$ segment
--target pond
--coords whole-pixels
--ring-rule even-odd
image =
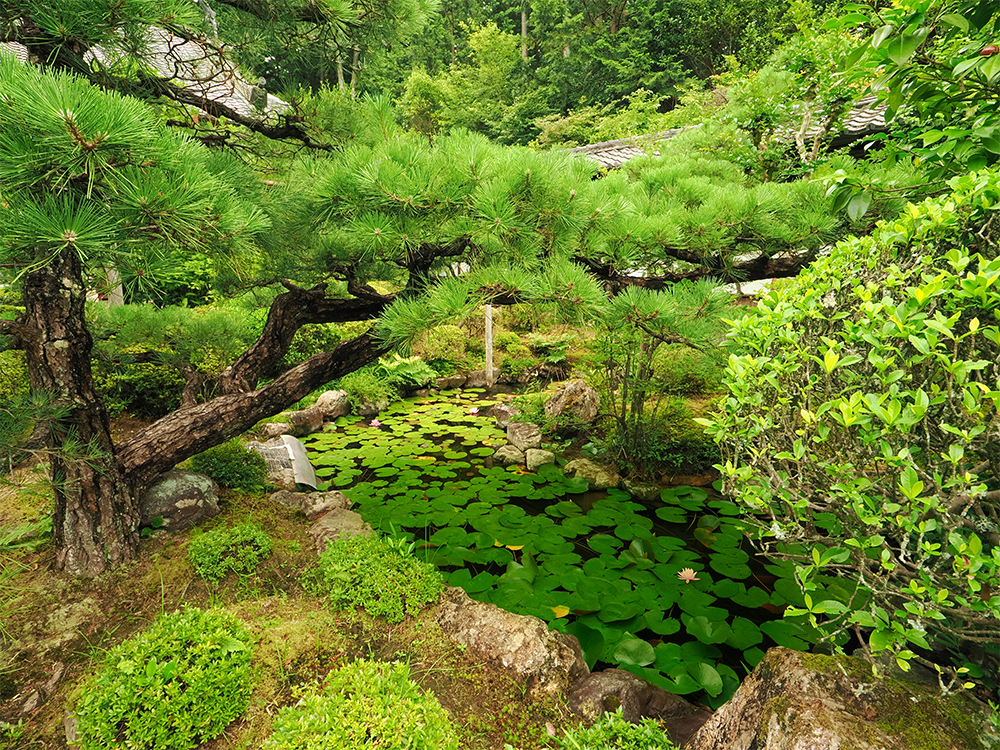
[[[481,391],[465,390],[397,403],[370,422],[349,416],[305,440],[322,489],[342,489],[357,505],[358,512],[381,533],[413,541],[414,553],[440,567],[450,585],[462,587],[475,599],[546,620],[555,629],[578,636],[590,667],[619,666],[669,691],[714,708],[730,698],[742,679],[774,644],[804,650],[819,636],[807,623],[781,619],[785,605],[804,606],[790,565],[756,559],[745,533],[741,508],[717,493],[694,487],[665,488],[655,508],[637,503],[625,491],[590,492],[586,480],[567,478],[558,465],[545,465],[534,474],[518,468],[494,466],[491,457],[507,436],[488,414],[497,400]]]

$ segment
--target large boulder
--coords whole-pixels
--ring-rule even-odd
[[[661,487],[657,484],[639,479],[635,478],[626,478],[623,482],[623,488],[635,499],[645,503],[654,503],[660,500],[661,494]]]
[[[437,377],[434,382],[435,387],[440,390],[447,390],[461,387],[465,385],[467,380],[467,376],[460,374]]]
[[[531,423],[515,422],[510,422],[507,427],[507,441],[523,453],[529,449],[536,449],[540,447],[541,443],[541,435],[539,426]]]
[[[519,414],[520,410],[512,404],[506,403],[498,403],[493,408],[492,413],[495,419],[497,426],[502,428],[507,426],[512,423],[512,418]]]
[[[981,717],[972,700],[958,693],[943,697],[938,689],[873,675],[871,663],[854,657],[813,655],[778,647],[772,648],[736,692],[691,739],[683,750],[830,750],[841,747],[856,750],[985,750],[991,743],[982,733]]]
[[[516,679],[523,680],[531,692],[558,695],[565,691],[578,679],[588,673],[578,640],[573,636],[550,630],[545,622],[535,617],[513,614],[491,604],[473,601],[462,589],[448,587],[442,594],[436,617],[438,624],[451,639],[488,663],[512,672]]]
[[[146,490],[140,498],[140,526],[158,526],[171,530],[195,526],[205,518],[217,515],[220,511],[217,498],[218,487],[212,479],[205,475],[178,469],[173,469],[159,476]]]
[[[313,538],[317,551],[322,553],[331,542],[344,538],[360,535],[370,536],[374,534],[372,527],[356,512],[340,508],[331,508],[315,523],[309,528],[307,533]]]
[[[616,487],[621,482],[616,466],[600,466],[587,459],[582,458],[570,462],[565,466],[564,471],[567,476],[574,477],[582,477],[588,480],[591,490],[604,490]]]
[[[525,454],[513,445],[502,445],[495,453],[493,457],[494,462],[502,466],[521,465],[525,464]]]
[[[485,388],[490,386],[492,384],[488,381],[486,370],[484,369],[469,372],[463,387],[466,388]]]
[[[544,405],[544,410],[547,418],[576,425],[584,425],[592,423],[598,414],[600,403],[600,399],[596,390],[588,385],[582,380],[573,380],[565,383]]]
[[[624,720],[637,723],[646,717],[662,722],[673,743],[679,747],[711,717],[711,712],[693,705],[682,698],[655,686],[624,670],[618,669],[606,669],[586,676],[576,683],[568,700],[569,708],[590,722],[596,722],[604,713],[615,712],[620,706]]]
[[[313,405],[302,410],[290,412],[286,415],[289,427],[288,431],[297,436],[304,436],[322,429],[325,421],[330,421],[349,413],[350,407],[347,391],[327,391],[322,394]]]
[[[336,491],[309,493],[304,493],[281,490],[271,495],[271,500],[290,508],[300,510],[310,520],[314,520],[328,511],[335,509],[348,509],[353,503],[341,491]]]
[[[542,465],[555,463],[556,459],[555,454],[549,451],[538,449],[528,449],[525,453],[525,462],[527,470],[533,472],[537,471]]]

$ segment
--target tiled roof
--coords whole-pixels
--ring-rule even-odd
[[[598,162],[603,169],[618,169],[634,157],[648,155],[655,156],[659,155],[659,145],[690,128],[678,128],[653,134],[597,143],[571,149],[571,153],[588,156]],[[878,104],[876,96],[868,96],[858,101],[848,114],[841,129],[829,138],[830,147],[837,148],[849,144],[866,136],[886,130],[885,115],[886,104]],[[810,142],[820,130],[818,124],[806,131],[805,138]],[[789,141],[793,137],[790,131],[785,136]]]
[[[286,109],[287,103],[248,83],[221,51],[213,47],[179,37],[164,29],[150,27],[147,34],[148,50],[145,61],[161,76],[192,91],[201,97],[233,110],[244,116],[256,118]],[[28,49],[18,42],[2,42],[0,46],[0,54],[12,54],[26,64],[29,57]],[[105,62],[112,60],[112,54],[97,46],[89,52],[92,58]]]

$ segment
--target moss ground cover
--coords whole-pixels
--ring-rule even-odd
[[[817,638],[809,625],[779,618],[784,606],[800,606],[801,594],[787,565],[751,560],[738,505],[702,489],[683,487],[662,490],[662,505],[648,509],[621,490],[590,494],[585,481],[567,478],[557,464],[543,467],[536,473],[492,465],[491,456],[506,437],[487,414],[494,401],[475,391],[454,391],[432,399],[403,401],[379,416],[376,424],[348,417],[339,421],[337,429],[314,436],[307,442],[318,474],[328,486],[342,489],[356,502],[362,515],[380,531],[416,543],[417,554],[442,569],[449,584],[462,587],[474,598],[537,617],[579,637],[589,664],[613,663],[677,694],[692,694],[709,705],[718,706],[733,694],[742,675],[754,667],[772,643],[803,649]]]

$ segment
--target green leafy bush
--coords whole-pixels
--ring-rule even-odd
[[[384,750],[457,750],[458,739],[449,717],[433,695],[423,693],[410,679],[407,664],[357,661],[330,674],[320,689],[303,695],[296,704],[282,709],[275,720],[272,734],[264,743],[265,750],[359,750],[363,748],[380,748]]]
[[[617,712],[604,714],[594,725],[585,729],[570,729],[559,742],[561,746],[570,750],[674,750],[675,747],[667,735],[654,720],[646,718],[636,725],[622,718],[622,711],[620,707]]]
[[[371,404],[379,407],[379,411],[389,404],[399,399],[400,395],[398,389],[388,381],[388,377],[380,376],[374,367],[366,367],[346,375],[339,380],[339,387],[345,391],[352,408],[356,414],[361,404]]]
[[[437,376],[437,372],[419,357],[402,358],[397,354],[391,359],[380,358],[379,365],[384,373],[386,379],[390,384],[399,389],[405,389],[422,388]]]
[[[400,622],[405,616],[414,614],[424,605],[436,599],[443,586],[442,576],[433,565],[418,560],[410,555],[402,542],[396,542],[374,536],[355,536],[338,540],[330,544],[320,557],[314,580],[314,587],[317,592],[328,596],[332,605],[339,608],[360,606],[373,616],[381,616],[392,622]]]
[[[135,346],[121,349],[112,360],[100,359],[94,372],[95,384],[102,395],[112,416],[116,416],[126,411],[139,419],[157,419],[178,408],[180,404],[185,381],[176,366],[169,363],[172,351],[167,347],[161,346],[158,350],[163,359],[159,358],[156,347]],[[134,357],[154,357],[153,361],[136,361]]]
[[[300,363],[320,352],[329,351],[336,347],[343,338],[338,324],[328,323],[326,324],[308,324],[299,328],[284,359],[284,363],[288,368]]]
[[[219,734],[247,708],[251,689],[251,639],[240,622],[222,611],[190,609],[160,617],[149,629],[136,635],[109,651],[98,674],[86,687],[76,709],[80,747],[84,750],[139,748],[146,750],[184,750],[195,747]]]
[[[652,377],[657,389],[662,392],[679,395],[692,395],[714,393],[721,391],[724,371],[724,362],[718,357],[683,346],[675,344],[659,348],[653,357],[652,368]]]
[[[247,448],[237,438],[225,443],[214,447],[191,458],[189,464],[190,470],[208,475],[222,486],[238,489],[252,490],[264,487],[268,473],[267,463],[260,454]]]
[[[243,523],[229,529],[217,529],[193,536],[189,544],[189,558],[200,576],[208,580],[219,580],[232,571],[238,574],[251,574],[259,563],[269,555],[273,546],[272,540],[257,524]]]
[[[905,669],[914,646],[929,650],[934,640],[972,638],[980,644],[1000,640],[1000,598],[987,592],[1000,590],[1000,549],[995,542],[1000,525],[1000,433],[997,429],[1000,371],[1000,260],[996,252],[995,208],[1000,200],[1000,175],[984,171],[951,180],[952,193],[908,208],[897,220],[883,223],[871,237],[846,241],[799,276],[783,294],[770,294],[751,315],[735,323],[730,334],[740,353],[729,358],[724,409],[707,423],[722,445],[727,490],[765,518],[765,546],[795,560],[804,604],[786,609],[785,616],[809,620],[830,638],[844,637],[857,626],[870,629],[869,648],[894,652]]]
[[[452,373],[465,367],[468,361],[466,354],[466,347],[467,335],[462,329],[454,325],[441,325],[432,329],[425,334],[418,348],[418,352],[423,360],[440,372],[445,373]]]

